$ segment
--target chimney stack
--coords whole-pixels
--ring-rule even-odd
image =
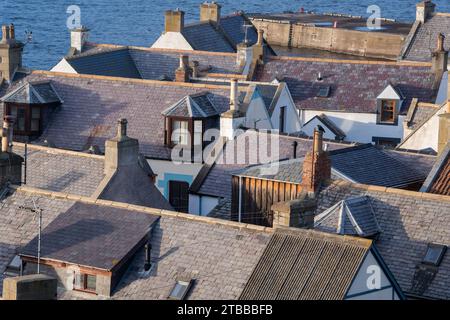
[[[436,50],[432,55],[432,72],[438,73],[447,71],[448,63],[448,51],[445,50],[444,45],[445,38],[444,34],[440,33],[438,36],[437,42],[437,46]]]
[[[200,5],[200,21],[202,22],[207,21],[211,21],[219,25],[221,13],[221,5],[213,1],[210,4],[206,1]]]
[[[9,25],[2,25],[2,38],[0,42],[0,84],[4,80],[10,82],[14,75],[17,70],[22,67],[22,53],[24,45],[20,42],[15,40],[15,28],[13,24]]]
[[[264,39],[263,34],[264,36],[264,32],[262,29],[258,29],[258,38],[256,44],[253,45],[253,62],[258,63],[264,63],[264,54],[265,48]]]
[[[315,193],[318,189],[323,181],[330,179],[331,175],[331,162],[328,156],[328,153],[323,150],[323,133],[324,131],[322,127],[318,126],[314,131],[313,146],[313,150],[306,155],[303,163],[302,182],[302,186],[304,191]]]
[[[182,32],[184,28],[184,17],[185,13],[178,8],[175,11],[169,10],[165,12],[165,32]]]
[[[230,82],[231,87],[230,88],[230,110],[236,111],[239,112],[238,93],[238,80],[236,79],[232,79]]]
[[[302,192],[297,199],[284,202],[278,202],[272,205],[271,209],[273,213],[273,228],[284,227],[291,227],[311,229],[314,228],[314,211],[316,208],[316,203],[315,199],[309,196],[307,192]]]
[[[105,174],[116,171],[120,166],[132,165],[133,164],[138,164],[139,154],[139,144],[137,139],[134,139],[127,136],[127,120],[122,118],[118,120],[117,134],[115,138],[106,141],[105,144],[105,169],[104,167]]]
[[[230,109],[227,111],[221,114],[220,123],[220,128],[221,136],[231,140],[237,135],[238,130],[244,125],[245,121],[245,114],[241,111],[239,102],[238,81],[237,79],[232,79],[230,82],[231,86],[230,89]]]
[[[14,117],[10,116],[5,116],[4,118],[3,127],[1,131],[2,144],[2,148],[0,154],[0,190],[8,183],[20,185],[22,177],[22,165],[23,161],[24,161],[22,157],[12,152],[12,146]]]
[[[13,131],[14,117],[12,116],[5,116],[4,119],[3,124],[2,143],[2,147],[1,151],[4,152],[12,152],[11,143],[12,145],[13,135]]]
[[[436,5],[430,0],[426,0],[421,2],[416,5],[416,21],[418,21],[422,23],[425,23],[428,19],[434,13]]]
[[[71,32],[71,48],[74,52],[72,53],[76,54],[79,54],[83,52],[83,49],[88,39],[89,33],[90,30],[84,26],[81,26],[83,27],[72,29]]]
[[[189,57],[190,56],[181,54],[179,58],[179,66],[175,72],[175,81],[178,82],[188,82],[190,81],[190,77],[191,69],[189,66]]]

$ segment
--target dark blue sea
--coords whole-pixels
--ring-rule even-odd
[[[69,42],[69,33],[65,22],[70,15],[66,12],[69,5],[78,5],[81,10],[81,23],[88,26],[91,30],[90,41],[104,43],[144,46],[150,46],[157,38],[163,29],[163,12],[168,9],[179,8],[186,12],[186,23],[198,20],[199,12],[199,4],[204,0],[48,0],[0,0],[0,23],[15,23],[17,37],[24,41],[26,37],[26,32],[32,31],[32,41],[26,45],[24,57],[24,65],[36,69],[48,69],[57,63],[68,52]],[[415,16],[415,5],[419,0],[274,0],[270,1],[252,0],[220,0],[223,15],[239,10],[247,12],[269,12],[298,11],[300,7],[306,10],[324,13],[331,12],[368,16],[367,9],[370,5],[379,5],[382,17],[396,19],[402,21],[413,21]],[[450,12],[450,0],[433,0],[437,5],[437,10],[443,12]]]

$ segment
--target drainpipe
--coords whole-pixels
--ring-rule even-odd
[[[242,178],[243,177],[239,176],[239,192],[238,215],[238,222],[241,222],[241,218],[242,212],[241,208],[242,204]]]

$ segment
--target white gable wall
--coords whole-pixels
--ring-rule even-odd
[[[424,124],[414,132],[410,136],[406,137],[407,139],[400,144],[399,147],[404,149],[417,150],[421,150],[425,149],[430,148],[437,152],[438,148],[438,143],[439,115],[445,112],[445,105]]]
[[[280,109],[282,107],[286,107],[285,122],[285,132],[288,133],[297,132],[301,130],[301,125],[297,109],[293,101],[289,91],[287,85],[285,85],[279,97],[271,118],[272,119],[273,129],[279,129]]]
[[[205,216],[209,214],[217,205],[219,202],[219,198],[217,197],[207,196],[194,194],[190,194],[189,197],[189,213],[192,214],[196,215]]]
[[[394,289],[393,284],[386,275],[383,269],[374,256],[371,251],[369,251],[351,285],[347,293],[346,299],[357,300],[370,300],[374,299],[379,300],[400,300]],[[372,287],[373,283],[372,280],[375,275],[379,275],[379,285],[378,289]],[[373,269],[378,270],[374,273]]]
[[[164,32],[155,42],[151,47],[154,48],[171,49],[194,50],[192,47],[180,32]]]
[[[252,97],[247,109],[245,121],[245,126],[249,128],[264,129],[273,129],[271,120],[269,116],[263,99],[260,95],[257,90],[255,90]]]
[[[314,129],[319,125],[321,125],[325,131],[323,135],[324,138],[334,140],[336,137],[335,133],[334,133],[330,130],[317,118],[314,118],[302,128],[302,131],[309,136],[313,137]]]
[[[403,138],[403,121],[405,117],[404,115],[399,115],[397,125],[383,125],[377,124],[377,115],[373,113],[357,113],[339,112],[316,110],[300,110],[302,124],[304,124],[317,115],[324,114],[340,128],[346,135],[345,141],[368,143],[372,143],[372,137],[381,137],[401,139]],[[307,130],[311,131],[312,126],[302,127],[303,131]]]
[[[51,71],[58,72],[70,73],[77,74],[77,71],[69,64],[65,58],[63,58],[58,64],[51,69]]]

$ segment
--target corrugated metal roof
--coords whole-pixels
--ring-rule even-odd
[[[346,293],[358,271],[360,266],[371,246],[372,241],[358,239],[351,237],[331,235],[316,231],[299,229],[293,230],[276,230],[245,287],[239,299],[248,300],[339,300],[344,299]]]

